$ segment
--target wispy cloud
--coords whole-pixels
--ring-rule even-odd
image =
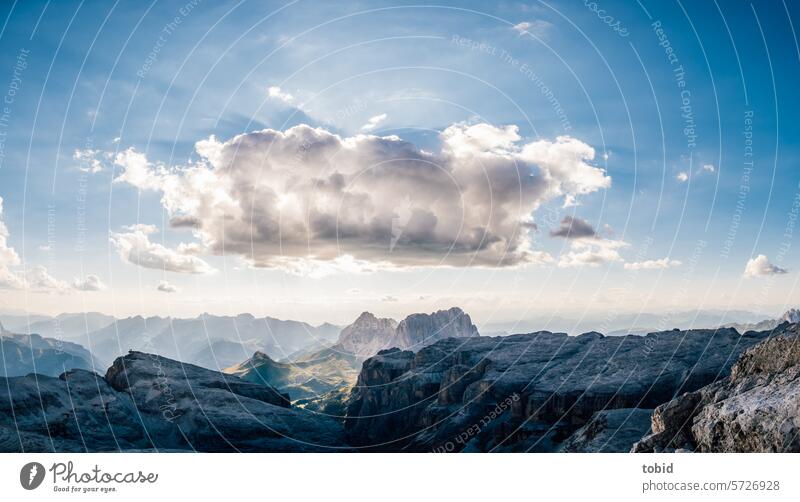
[[[282,90],[279,86],[270,86],[267,90],[267,95],[271,98],[283,102],[287,104],[294,104],[295,100],[294,96],[291,94]]]
[[[682,262],[678,260],[672,260],[668,258],[661,258],[663,259],[649,260],[638,262],[630,262],[624,264],[624,268],[628,270],[651,270],[671,268],[680,266]]]
[[[531,21],[524,21],[517,24],[512,27],[514,31],[518,32],[520,36],[528,34],[538,37],[543,37],[548,34],[553,25],[547,21],[541,20],[535,20]]]
[[[374,129],[381,123],[387,119],[388,115],[384,113],[371,117],[366,124],[361,127],[361,130],[366,132]]]

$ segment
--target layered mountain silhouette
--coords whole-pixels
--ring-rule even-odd
[[[332,451],[555,452],[696,451],[800,451],[797,398],[800,369],[800,328],[791,311],[770,330],[741,332],[731,328],[658,331],[646,335],[606,336],[592,331],[578,336],[543,331],[499,337],[480,336],[466,313],[457,308],[426,314],[414,314],[399,322],[365,313],[326,346],[299,350],[286,361],[259,350],[221,372],[162,355],[133,350],[115,358],[106,370],[101,370],[86,349],[54,338],[1,332],[5,375],[0,378],[0,451]]]
[[[101,369],[102,367],[92,356],[90,352],[80,345],[38,335],[29,335],[15,334],[8,332],[0,324],[0,375],[12,376],[33,373],[52,376],[56,376],[68,370],[76,368],[88,370]]]
[[[412,314],[399,323],[393,319],[379,318],[368,312],[362,313],[353,323],[342,330],[336,343],[328,347],[296,355],[289,362],[279,363],[260,351],[242,363],[224,370],[246,380],[267,383],[285,392],[302,406],[332,414],[341,414],[350,390],[355,383],[364,360],[389,347],[421,348],[446,338],[468,338],[478,336],[478,332],[468,315],[458,307],[429,314]]]

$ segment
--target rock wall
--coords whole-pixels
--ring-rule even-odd
[[[400,350],[386,351],[366,361],[350,399],[345,427],[350,443],[381,450],[426,451],[557,451],[566,439],[591,420],[596,412],[624,408],[649,410],[685,392],[691,392],[728,375],[732,365],[741,352],[764,339],[769,333],[749,333],[743,336],[731,329],[667,331],[644,336],[608,337],[593,332],[571,338],[565,334],[542,332],[504,337],[484,337],[441,340],[415,353]],[[627,452],[633,444],[629,443],[618,448]]]
[[[800,329],[795,324],[779,326],[774,336],[744,352],[734,366],[729,377],[698,390],[681,396],[656,408],[652,418],[652,434],[638,442],[632,450],[636,452],[654,452],[682,450],[709,452],[800,452]]]

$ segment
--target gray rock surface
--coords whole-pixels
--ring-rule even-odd
[[[639,442],[633,447],[634,452],[672,451],[679,449],[708,452],[800,452],[800,325],[781,324],[775,331],[774,336],[744,352],[733,367],[730,377],[681,396],[656,408],[652,418],[652,434]]]
[[[445,339],[424,348],[415,354],[409,351],[386,351],[365,362],[349,402],[346,429],[351,443],[382,450],[427,451],[447,451],[450,444],[457,451],[556,451],[567,438],[590,421],[597,411],[621,408],[653,408],[684,392],[696,390],[728,374],[731,366],[741,352],[765,338],[769,333],[749,333],[743,336],[731,329],[667,331],[644,336],[606,337],[597,333],[587,333],[576,337],[547,332],[493,338],[485,337]]]
[[[395,337],[398,323],[394,319],[386,318],[379,318],[368,312],[364,312],[350,325],[346,327],[341,331],[337,346],[341,350],[363,358],[372,356],[392,343]]]
[[[341,426],[338,422],[307,411],[288,408],[288,401],[272,387],[244,381],[239,378],[150,354],[132,352],[115,361],[104,377],[84,370],[70,371],[56,378],[39,375],[0,379],[0,451],[105,451],[152,450],[243,451],[328,451],[342,448],[345,443]]]
[[[560,445],[559,452],[603,453],[610,452],[625,452],[630,450],[632,446],[650,431],[652,409],[628,408],[597,411],[588,422],[577,430]]]

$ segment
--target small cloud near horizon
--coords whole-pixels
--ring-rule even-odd
[[[764,276],[782,275],[788,273],[788,270],[777,266],[771,263],[765,255],[759,254],[758,256],[747,261],[744,272],[744,277],[748,278]]]

